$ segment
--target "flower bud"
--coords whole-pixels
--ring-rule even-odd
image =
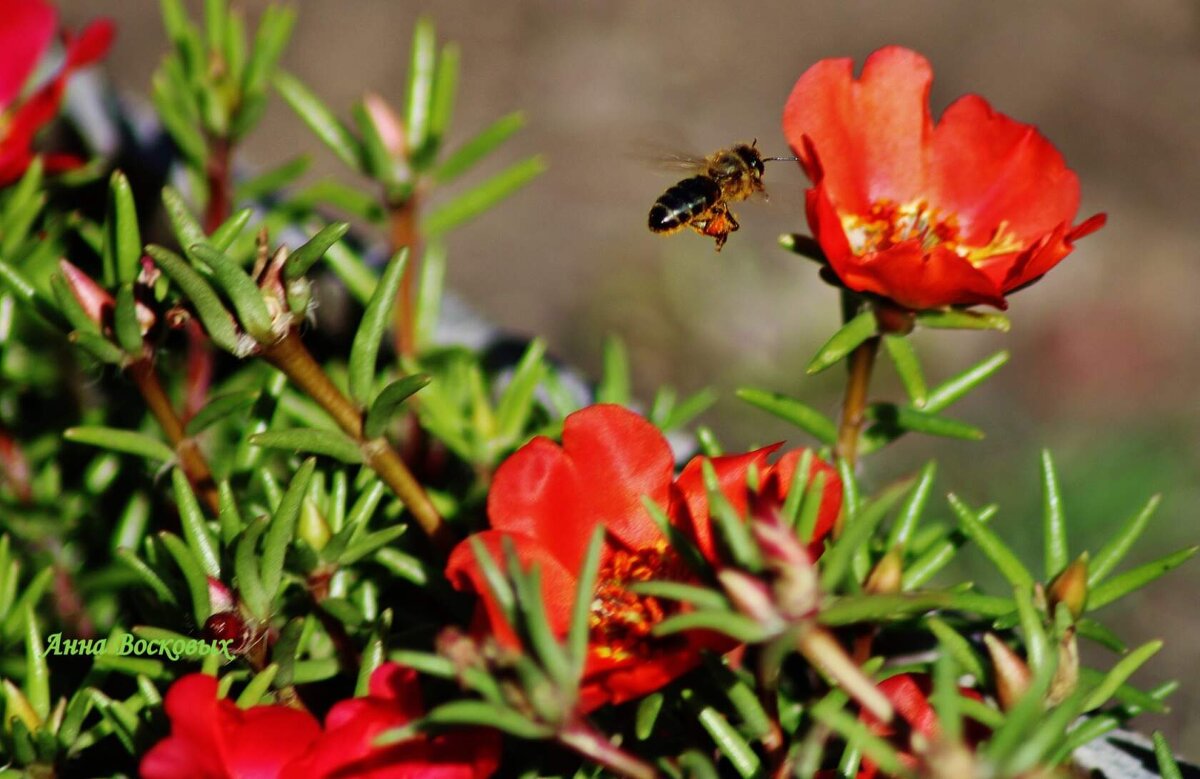
[[[248,627],[240,615],[235,611],[226,611],[212,614],[206,621],[203,628],[203,636],[210,641],[231,641],[230,650],[235,653],[242,651],[245,647],[249,637]]]
[[[750,617],[767,629],[774,630],[782,627],[782,620],[775,606],[771,592],[762,581],[737,569],[726,568],[717,573],[717,577],[735,607],[742,613]]]
[[[232,591],[221,580],[211,577],[207,577],[208,588],[210,605],[212,613],[216,613],[230,611],[234,610],[236,604]]]
[[[864,590],[870,594],[892,594],[900,591],[903,571],[902,564],[902,556],[899,549],[893,548],[886,553],[878,562],[870,573],[864,584]]]
[[[1084,553],[1065,568],[1051,583],[1048,592],[1049,603],[1051,610],[1059,603],[1066,605],[1074,619],[1078,619],[1084,612],[1088,595],[1087,579],[1088,575],[1088,555]]]
[[[302,505],[297,534],[302,539],[314,550],[319,552],[329,542],[331,535],[331,531],[326,521],[312,500],[306,499]]]
[[[64,258],[60,259],[59,266],[70,290],[88,317],[99,326],[103,327],[106,321],[110,318],[115,302],[111,295],[80,269]]]
[[[997,698],[1005,711],[1011,710],[1029,689],[1032,674],[1026,663],[994,634],[988,632],[983,638],[992,662],[996,685]]]
[[[1046,697],[1046,705],[1053,706],[1065,701],[1076,689],[1079,676],[1079,656],[1075,628],[1073,626],[1066,631],[1058,645],[1058,661],[1055,674]]]

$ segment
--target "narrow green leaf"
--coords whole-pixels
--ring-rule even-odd
[[[895,750],[886,740],[875,734],[867,724],[848,712],[836,702],[826,698],[813,707],[811,714],[813,718],[822,723],[837,733],[849,743],[857,745],[885,774],[895,776],[905,775],[907,769],[897,755]]]
[[[987,329],[1007,332],[1010,328],[1010,322],[1004,314],[962,310],[956,309],[948,309],[941,311],[933,310],[918,312],[916,319],[918,325],[936,329],[971,329],[976,330]]]
[[[436,37],[432,21],[427,17],[419,17],[414,27],[405,107],[405,117],[406,145],[410,156],[418,158],[423,155],[429,132],[437,57]]]
[[[296,526],[303,500],[316,465],[315,458],[308,458],[297,471],[272,518],[263,545],[260,570],[264,591],[268,600],[272,600],[280,590],[284,563],[287,551],[294,539]]]
[[[1114,652],[1122,654],[1128,651],[1128,647],[1116,633],[1098,621],[1086,617],[1076,620],[1075,625],[1079,636],[1084,637],[1096,642]]]
[[[530,343],[521,359],[514,370],[511,380],[501,396],[496,411],[496,421],[499,439],[515,442],[522,433],[532,413],[536,390],[545,370],[543,360],[546,350],[546,344],[541,338],[535,338]]]
[[[26,603],[23,613],[25,629],[26,662],[24,688],[28,702],[43,723],[49,716],[51,708],[50,685],[50,672],[43,652],[41,631],[35,618],[32,603]]]
[[[93,335],[100,336],[100,327],[98,323],[92,320],[72,292],[65,276],[60,273],[55,273],[50,276],[51,291],[58,305],[58,310],[74,330]],[[30,287],[30,293],[36,296],[36,292]],[[3,277],[3,268],[0,268],[0,277]]]
[[[314,263],[321,259],[332,245],[343,238],[351,226],[345,222],[335,222],[326,226],[319,231],[310,239],[290,254],[284,266],[283,273],[285,280],[289,281],[304,276]]]
[[[715,610],[731,610],[731,604],[721,593],[703,586],[664,580],[651,580],[628,584],[628,590],[636,594],[679,601],[700,609]]]
[[[661,692],[656,692],[647,696],[639,703],[635,719],[635,734],[639,741],[646,741],[653,732],[655,724],[664,704],[665,698]]]
[[[511,709],[480,701],[470,700],[460,700],[443,704],[426,714],[422,722],[434,725],[457,726],[471,725],[496,729],[519,738],[535,740],[548,738],[553,732],[550,728],[533,722]],[[376,745],[386,744],[389,733],[385,732],[375,740]],[[412,738],[408,728],[401,728],[403,738]]]
[[[1199,550],[1200,546],[1191,546],[1112,577],[1091,590],[1087,602],[1087,611],[1094,611],[1119,599],[1132,592],[1149,584],[1188,560]]]
[[[100,362],[116,365],[124,364],[126,357],[125,353],[110,341],[101,336],[88,332],[73,331],[69,335],[69,340]]]
[[[476,135],[445,159],[436,170],[434,177],[437,184],[442,185],[447,184],[471,168],[484,157],[492,152],[524,126],[526,117],[520,112],[514,112],[500,118]]]
[[[240,390],[214,396],[187,422],[185,430],[188,436],[194,436],[198,435],[210,427],[235,415],[251,407],[257,402],[261,395],[260,390]]]
[[[195,258],[191,250],[192,246],[207,242],[207,235],[193,214],[180,194],[170,186],[163,188],[162,199],[173,228],[177,241],[189,259],[194,262]]]
[[[106,226],[116,270],[116,281],[121,282],[134,282],[140,270],[140,260],[142,253],[142,246],[137,213],[129,181],[120,170],[114,171],[110,179],[109,202],[109,212]]]
[[[1089,562],[1088,571],[1088,586],[1092,589],[1117,566],[1140,537],[1161,502],[1161,495],[1153,495],[1140,511],[1130,517]]]
[[[1025,642],[1027,661],[1029,666],[1036,675],[1050,659],[1051,649],[1050,641],[1043,626],[1041,616],[1033,602],[1033,592],[1031,588],[1017,585],[1014,589],[1014,598]]]
[[[1044,575],[1047,583],[1066,568],[1070,560],[1062,499],[1051,453],[1044,449],[1041,454],[1042,474],[1044,550]]]
[[[824,444],[833,445],[837,439],[837,426],[826,416],[806,405],[784,395],[751,388],[741,388],[736,391],[736,396],[748,403],[800,428]]]
[[[271,663],[252,677],[236,700],[236,706],[244,709],[263,704],[263,699],[269,691],[279,671],[279,665]]]
[[[886,545],[888,549],[907,546],[912,538],[931,492],[936,475],[937,466],[935,461],[930,461],[923,467],[919,477],[905,501],[895,522],[890,531]]]
[[[408,248],[402,248],[387,266],[371,297],[353,341],[349,357],[348,372],[349,391],[352,398],[361,406],[369,405],[373,387],[378,353],[380,344],[389,322],[408,257]]]
[[[289,74],[281,71],[276,73],[274,83],[279,92],[305,123],[330,150],[345,164],[356,171],[364,172],[363,151],[359,142],[339,119],[321,102],[319,98],[298,80]]]
[[[919,409],[925,404],[927,397],[927,388],[918,357],[910,340],[906,335],[888,334],[883,337],[883,343],[894,365],[912,405]]]
[[[380,222],[386,214],[383,206],[375,195],[330,179],[321,179],[287,198],[285,205],[287,210],[301,215],[328,207],[333,207],[350,216],[370,222]]]
[[[1155,756],[1161,779],[1183,779],[1183,775],[1165,738],[1161,731],[1154,731],[1152,736]]]
[[[417,334],[418,346],[423,349],[434,344],[444,287],[446,272],[446,249],[445,244],[437,240],[428,242],[419,269],[420,275],[417,294]]]
[[[138,557],[131,549],[121,548],[115,551],[116,558],[127,566],[158,598],[165,605],[178,605],[175,595],[157,573]],[[53,575],[53,570],[47,569],[46,573]]]
[[[963,671],[971,675],[978,680],[983,680],[987,678],[984,664],[967,639],[939,618],[928,617],[926,624],[939,642],[942,652],[949,654]]]
[[[172,470],[172,481],[183,533],[189,547],[195,555],[206,574],[213,579],[220,579],[220,563],[216,547],[209,533],[207,524],[187,478],[178,467]]]
[[[246,179],[238,183],[235,188],[235,201],[239,202],[256,201],[267,195],[273,194],[286,187],[306,172],[311,164],[311,157],[306,154],[294,158],[278,166],[251,178]]]
[[[861,344],[876,334],[877,324],[873,310],[867,310],[851,319],[830,337],[808,364],[806,372],[811,375],[821,372],[840,361]]]
[[[408,398],[429,384],[431,377],[426,374],[414,374],[397,380],[386,386],[371,405],[364,424],[364,433],[367,438],[376,438],[384,433],[388,424],[400,410]]]
[[[668,617],[653,628],[652,635],[662,637],[682,632],[697,630],[708,630],[722,633],[742,643],[757,643],[768,637],[766,630],[754,619],[727,610],[717,611],[703,611],[687,612]]]
[[[163,271],[180,289],[194,307],[209,336],[218,346],[234,354],[241,354],[241,349],[233,319],[211,286],[179,256],[161,247],[152,245],[147,247],[147,251]]]
[[[1112,669],[1106,674],[1102,682],[1089,693],[1082,706],[1082,711],[1090,711],[1103,705],[1117,690],[1127,680],[1132,676],[1135,671],[1160,650],[1163,644],[1162,640],[1155,640],[1147,643],[1133,650],[1114,665]]]
[[[615,335],[610,335],[605,338],[603,346],[603,364],[602,377],[596,391],[596,402],[601,403],[612,403],[627,406],[631,401],[631,385],[628,355],[623,340]]]
[[[848,519],[841,535],[831,548],[826,551],[821,560],[821,589],[826,592],[833,592],[850,570],[850,565],[856,551],[868,543],[876,528],[903,494],[902,490],[893,488],[883,493],[863,509],[856,512],[847,512]]]
[[[746,779],[757,776],[762,761],[738,731],[731,725],[723,714],[713,707],[704,705],[698,700],[691,702],[697,712],[697,718],[713,740],[719,750],[729,761],[739,775]],[[685,699],[690,697],[685,692]]]
[[[271,430],[251,436],[248,441],[255,446],[327,456],[348,464],[362,464],[363,454],[358,444],[340,431],[308,428],[298,428],[283,430]]]
[[[143,341],[138,317],[132,282],[128,282],[121,285],[117,293],[113,314],[114,329],[118,344],[125,353],[135,357],[141,357],[143,350]]]
[[[339,564],[345,566],[351,565],[373,554],[402,536],[408,529],[408,525],[398,524],[370,533],[363,537],[350,543],[337,559]]]
[[[1005,349],[994,354],[936,387],[929,392],[923,409],[928,412],[939,412],[948,407],[977,387],[993,375],[1008,362],[1010,355]]]
[[[258,540],[269,526],[269,521],[263,517],[248,524],[238,539],[235,547],[234,568],[238,590],[243,601],[253,616],[260,620],[266,620],[271,612],[271,596],[265,591],[259,568],[259,561],[256,546]]]
[[[546,164],[542,157],[533,156],[512,165],[432,212],[424,220],[423,227],[427,235],[434,236],[443,234],[484,212],[525,185],[546,169]]]
[[[66,440],[165,463],[173,461],[175,454],[169,446],[152,437],[132,431],[100,426],[71,427],[64,431],[63,436]]]
[[[269,5],[263,12],[246,67],[243,82],[243,91],[249,95],[256,95],[264,91],[285,48],[290,37],[296,18],[296,9],[285,5]]]
[[[362,258],[343,243],[334,243],[326,252],[323,259],[330,269],[342,282],[353,297],[361,304],[366,305],[377,285],[377,278],[373,271],[363,262]]]
[[[262,344],[274,341],[271,315],[264,301],[262,293],[254,281],[236,262],[207,243],[199,243],[191,246],[191,253],[213,270],[214,276],[233,304],[241,323],[247,332]]]
[[[460,56],[459,47],[452,42],[443,46],[439,55],[435,75],[429,122],[429,128],[426,145],[431,159],[439,149],[449,127],[454,107],[455,98],[457,93]]]
[[[955,495],[951,493],[948,497],[951,506],[958,518],[963,532],[980,547],[981,551],[992,561],[1012,586],[1033,588],[1033,577],[1008,546],[1003,543],[997,535],[980,520],[972,510]]]
[[[981,440],[984,436],[983,430],[969,424],[905,406],[899,406],[889,403],[875,403],[868,407],[866,413],[867,418],[876,421],[886,436],[886,431],[908,431],[966,440]],[[872,437],[879,435],[872,432]]]
[[[378,128],[364,102],[360,101],[352,107],[352,116],[362,141],[366,171],[369,176],[387,186],[396,184],[396,163],[381,136]]]
[[[190,549],[179,537],[163,531],[158,537],[183,574],[192,601],[195,624],[202,625],[210,614],[210,606],[208,580],[202,565]]]
[[[245,208],[234,213],[221,224],[212,234],[208,242],[219,251],[226,251],[245,227],[254,213],[253,209]]]

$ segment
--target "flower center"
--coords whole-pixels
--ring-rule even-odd
[[[679,610],[674,601],[661,601],[656,597],[636,594],[626,589],[629,584],[657,579],[683,579],[686,573],[680,560],[673,554],[664,541],[650,547],[633,550],[615,549],[600,569],[592,602],[589,623],[592,644],[601,656],[618,660],[646,654],[652,642],[651,630],[665,618]]]
[[[859,256],[888,249],[901,243],[916,240],[924,251],[929,251],[940,245],[974,264],[980,263],[995,255],[1019,251],[1024,246],[1008,227],[1007,222],[1001,222],[988,243],[982,246],[969,246],[959,240],[960,231],[956,213],[946,213],[922,200],[899,204],[885,198],[873,202],[867,214],[841,214],[842,225],[853,252]]]

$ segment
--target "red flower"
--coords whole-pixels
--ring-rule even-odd
[[[667,639],[652,638],[651,629],[673,611],[675,604],[629,593],[626,584],[653,579],[686,579],[690,575],[642,504],[643,495],[666,508],[674,523],[691,536],[705,556],[716,557],[699,457],[689,463],[677,480],[673,480],[674,460],[668,443],[653,425],[632,412],[615,405],[596,405],[572,414],[565,421],[561,446],[544,437],[535,438],[498,468],[487,502],[492,530],[476,534],[496,560],[503,560],[502,539],[511,539],[523,564],[540,563],[546,609],[552,629],[565,635],[586,548],[596,525],[607,528],[591,613],[589,655],[584,674],[581,707],[587,711],[606,703],[619,703],[651,692],[697,665],[701,648],[728,646],[722,639],[701,633]],[[726,497],[742,513],[748,504],[747,475],[752,464],[758,467],[762,492],[781,501],[790,485],[800,452],[790,452],[772,466],[765,461],[776,446],[749,453],[712,459]],[[451,554],[446,573],[457,588],[474,590],[483,596],[479,618],[503,644],[515,645],[516,637],[491,596],[470,545],[464,541]],[[814,539],[817,544],[832,527],[841,506],[842,489],[833,469],[815,460],[810,477],[820,469],[830,473]]]
[[[78,37],[64,32],[65,56],[59,71],[22,102],[18,97],[37,64],[50,45],[57,25],[57,13],[54,7],[40,0],[0,0],[0,187],[18,180],[34,158],[33,143],[36,133],[56,116],[70,74],[102,58],[110,46],[114,33],[114,26],[107,19],[91,23]],[[81,165],[82,161],[73,156],[49,154],[45,159],[48,170],[64,170]]]
[[[914,734],[921,736],[927,743],[937,739],[941,733],[936,713],[928,698],[932,688],[931,678],[924,674],[900,674],[880,682],[877,686],[894,705],[897,721],[889,725],[880,722],[872,715],[864,711],[859,717],[869,725],[873,733],[889,740],[899,751],[901,760],[911,768],[915,768],[918,762],[912,742]],[[986,737],[986,729],[968,719],[964,733],[965,740],[970,745],[977,744]],[[865,757],[856,779],[873,779],[879,775],[879,768],[871,761]],[[960,695],[982,701],[982,696],[974,690],[959,687]]]
[[[497,769],[501,745],[498,732],[487,730],[463,730],[429,738],[421,736],[387,747],[376,747],[373,742],[385,731],[404,725],[425,714],[415,670],[386,662],[371,675],[369,696],[337,702],[327,714],[324,731],[309,713],[282,705],[258,706],[243,710],[232,701],[217,697],[217,679],[196,673],[176,681],[166,695],[165,708],[172,725],[171,735],[153,747],[140,763],[143,779],[378,779],[484,779]]]
[[[233,701],[217,697],[217,679],[203,674],[191,674],[176,681],[166,694],[165,709],[171,723],[171,735],[154,746],[141,761],[140,774],[146,779],[276,779],[287,764],[305,752],[320,736],[320,726],[309,713],[279,705],[258,706],[242,710]]]
[[[1005,309],[1005,295],[1039,278],[1071,252],[1074,241],[1102,227],[1106,217],[1100,213],[1072,227],[1079,205],[1079,181],[1055,147],[1034,128],[994,111],[982,97],[967,94],[948,107],[936,125],[932,121],[928,99],[933,72],[927,60],[906,48],[888,47],[872,53],[856,81],[851,59],[823,59],[802,75],[785,104],[783,131],[813,184],[806,196],[809,224],[840,281],[853,290],[876,294],[913,309],[985,303]]]
[[[371,675],[369,696],[338,702],[327,715],[324,734],[304,756],[291,762],[281,775],[285,779],[333,779],[337,777],[363,779],[483,779],[494,773],[499,763],[501,744],[499,732],[483,729],[461,730],[428,738],[420,736],[388,746],[376,747],[373,742],[387,730],[403,726],[425,714],[415,670],[386,662]]]

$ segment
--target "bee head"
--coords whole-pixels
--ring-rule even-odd
[[[762,157],[755,144],[747,145],[743,144],[735,147],[734,151],[753,172],[756,177],[761,177],[764,173],[764,166]]]

